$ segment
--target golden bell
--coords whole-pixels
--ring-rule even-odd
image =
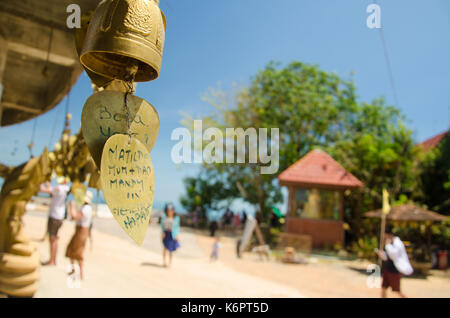
[[[81,28],[77,28],[75,34],[75,44],[77,53],[79,58],[83,47],[87,32],[90,21],[94,12],[91,11],[81,17]],[[98,87],[104,87],[111,83],[114,80],[111,78],[105,77],[95,73],[83,67],[89,77],[94,84]]]
[[[137,65],[138,69],[134,79],[137,82],[154,80],[159,76],[162,60],[165,36],[165,17],[155,0],[104,0],[98,5],[90,22],[80,59],[84,67],[102,76],[125,81],[129,80],[128,68]]]

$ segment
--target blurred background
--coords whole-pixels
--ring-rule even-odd
[[[172,203],[181,220],[186,242],[178,254],[187,262],[183,268],[189,268],[191,259],[208,257],[213,236],[223,236],[224,266],[250,276],[256,267],[261,269],[258,279],[269,279],[281,295],[331,296],[362,295],[371,296],[379,292],[366,288],[366,265],[377,261],[374,249],[379,247],[383,200],[382,191],[387,191],[391,210],[387,218],[404,242],[420,280],[413,280],[408,285],[416,296],[450,296],[448,279],[439,269],[447,269],[450,241],[450,89],[450,40],[450,4],[447,0],[379,1],[284,0],[276,1],[237,0],[217,1],[198,0],[186,1],[160,0],[160,7],[166,16],[167,26],[161,74],[157,80],[138,84],[135,94],[151,103],[158,112],[160,123],[159,135],[151,154],[155,176],[153,224],[144,245],[151,253],[161,253],[157,223],[166,203]],[[1,167],[17,166],[42,153],[46,146],[51,152],[60,141],[64,130],[73,135],[79,132],[83,105],[93,92],[90,77],[79,69],[79,77],[57,68],[56,56],[65,56],[60,65],[66,65],[68,57],[79,67],[72,33],[63,34],[67,5],[75,1],[50,1],[49,8],[26,1],[7,1],[0,5],[0,37],[8,40],[6,66],[1,78],[3,90],[2,109],[15,110],[20,114],[4,112],[0,131]],[[260,174],[261,164],[175,164],[170,157],[176,141],[170,138],[175,128],[183,127],[192,130],[192,120],[203,120],[204,128],[280,128],[279,169],[275,174]],[[301,279],[290,281],[276,274],[285,269],[259,262],[262,252],[255,251],[241,261],[236,258],[236,244],[243,239],[248,216],[255,217],[259,234],[248,242],[247,252],[258,246],[268,246],[278,267],[289,254],[286,248],[291,247],[316,267],[304,271],[299,277],[318,277],[333,261],[346,268],[329,279],[336,284],[328,290],[299,287]],[[94,226],[102,235],[112,235],[131,245],[130,240],[112,220],[101,191],[90,189],[95,193],[93,202],[98,219]],[[32,234],[39,236],[44,232],[44,218],[49,202],[48,196],[40,193],[28,207]],[[35,92],[35,100],[52,99],[52,106],[42,104],[37,112],[5,100]],[[217,295],[239,295],[239,285],[221,289]],[[337,291],[341,274],[351,283],[342,293]],[[57,288],[51,284],[41,292],[41,297],[56,295]],[[87,296],[123,295],[105,293],[93,285]],[[38,24],[39,39],[33,40],[25,34]],[[377,17],[367,7],[374,2],[381,8]],[[189,295],[188,289],[183,291],[150,295]],[[369,28],[371,19],[380,20],[381,28]],[[12,28],[11,17],[17,18],[23,28]],[[79,2],[83,10],[93,10],[96,5]],[[32,76],[31,62],[44,75]],[[45,94],[39,88],[50,77]],[[257,280],[251,286],[266,286],[264,282]],[[298,275],[290,267],[285,275]],[[216,269],[210,275],[217,277],[222,269]],[[197,295],[209,295],[206,288]],[[17,116],[10,122],[6,122],[8,116]],[[67,83],[62,89],[57,81]],[[263,295],[277,296],[276,292]]]

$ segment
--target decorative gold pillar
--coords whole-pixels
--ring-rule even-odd
[[[24,232],[24,228],[22,220],[27,202],[38,192],[40,184],[44,182],[48,177],[48,171],[49,165],[47,148],[42,155],[31,159],[20,166],[13,169],[6,175],[5,180],[0,193],[0,292],[8,295],[20,297],[32,297],[38,288],[39,272],[40,265],[39,253],[36,245],[30,241]]]

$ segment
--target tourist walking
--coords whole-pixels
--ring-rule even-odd
[[[76,271],[75,264],[75,260],[78,264],[80,273],[80,279],[83,280],[84,276],[83,266],[84,258],[84,252],[89,235],[90,229],[92,222],[93,213],[91,204],[93,195],[90,191],[87,191],[84,200],[83,206],[78,210],[76,206],[74,201],[71,201],[70,206],[70,212],[72,220],[76,221],[76,225],[75,232],[70,242],[67,247],[66,252],[66,257],[70,258],[72,270],[69,274],[74,274]]]
[[[172,253],[178,249],[179,247],[178,237],[180,225],[180,217],[175,215],[174,205],[170,204],[167,204],[164,210],[164,213],[161,219],[162,238],[163,246],[163,263],[164,267],[170,267],[172,262]],[[166,262],[166,258],[168,255],[168,262]]]
[[[385,243],[384,251],[378,251],[378,255],[384,262],[382,270],[382,286],[381,297],[384,298],[387,296],[387,290],[389,287],[401,297],[403,298],[407,296],[401,291],[400,284],[402,275],[410,275],[413,273],[413,269],[409,261],[405,246],[399,237],[393,235],[391,226],[386,228],[384,235]]]

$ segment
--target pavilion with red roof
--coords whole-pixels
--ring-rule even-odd
[[[286,186],[289,192],[286,228],[287,233],[310,236],[313,248],[321,248],[327,246],[331,247],[337,243],[344,246],[344,224],[343,220],[344,206],[344,191],[359,188],[363,186],[362,182],[346,170],[327,153],[319,149],[311,151],[302,158],[280,174],[278,178],[281,186]]]

